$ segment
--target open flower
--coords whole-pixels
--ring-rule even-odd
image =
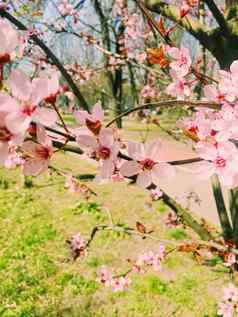
[[[121,276],[119,277],[113,278],[111,282],[112,289],[114,292],[123,291],[127,289],[128,289],[128,288],[131,283],[131,279],[128,277]]]
[[[166,91],[166,93],[172,96],[176,97],[180,99],[184,99],[185,97],[189,97],[191,94],[191,90],[188,83],[186,81],[183,77],[177,75],[177,74],[173,69],[172,71],[171,69],[170,74],[173,79],[173,82],[168,85]]]
[[[212,144],[207,142],[199,142],[196,146],[196,150],[199,156],[206,161],[200,163],[200,167],[197,171],[200,178],[204,179],[208,178],[214,174],[217,174],[223,185],[230,187],[234,187],[236,184],[235,180],[237,175],[238,152],[234,144],[230,142],[221,142],[216,144]]]
[[[6,123],[9,130],[13,133],[18,133],[27,130],[32,120],[33,121],[49,126],[53,125],[57,119],[57,115],[54,110],[48,109],[44,107],[39,107],[38,104],[45,99],[55,93],[56,88],[58,79],[54,76],[50,78],[43,76],[36,78],[31,81],[28,78],[25,73],[20,70],[13,70],[9,77],[8,84],[10,89],[13,96],[18,102],[18,106],[13,110],[9,108],[9,113],[6,119]]]
[[[175,47],[172,47],[167,50],[169,55],[175,60],[170,63],[170,66],[176,73],[178,77],[182,77],[186,76],[189,72],[191,65],[191,60],[189,51],[187,48],[183,48],[179,49]]]
[[[106,266],[102,266],[97,272],[97,276],[96,281],[100,282],[104,284],[106,285],[104,286],[110,286],[112,281],[112,274]]]
[[[117,161],[117,157],[119,150],[119,144],[115,141],[114,137],[113,130],[109,128],[104,128],[100,130],[99,135],[94,135],[87,131],[83,130],[79,130],[78,134],[76,139],[78,144],[82,147],[88,149],[91,157],[99,161],[101,166],[100,167],[100,171],[97,179],[100,180],[106,179],[110,179],[114,173]]]
[[[145,188],[149,186],[153,183],[156,185],[159,185],[160,179],[163,178],[169,178],[174,176],[174,168],[169,164],[165,162],[161,161],[160,156],[162,146],[160,140],[156,139],[148,144],[144,145],[140,143],[133,142],[129,142],[128,147],[128,155],[134,160],[124,162],[121,167],[120,171],[123,176],[128,177],[132,176],[137,175],[136,183],[140,186]]]
[[[86,244],[83,238],[80,233],[73,235],[71,239],[66,241],[69,245],[72,257],[75,261],[78,257],[83,258],[87,256],[87,251]]]
[[[25,161],[23,165],[23,172],[25,176],[35,176],[41,173],[47,169],[49,165],[50,161],[50,159],[53,153],[53,149],[52,145],[51,140],[46,133],[44,128],[40,125],[37,125],[37,140],[38,144],[32,141],[27,141],[23,143],[22,148],[25,157]]]

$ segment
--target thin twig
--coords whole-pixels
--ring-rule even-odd
[[[109,122],[106,126],[107,127],[111,126],[115,121],[134,112],[152,107],[152,108],[157,107],[168,107],[181,106],[200,107],[210,108],[211,109],[218,110],[221,108],[220,104],[216,103],[208,102],[188,101],[189,100],[170,100],[166,101],[163,101],[151,103],[147,103],[134,108],[128,110],[119,115]]]

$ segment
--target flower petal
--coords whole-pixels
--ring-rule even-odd
[[[140,173],[137,177],[136,184],[141,187],[146,188],[151,185],[152,182],[151,173],[150,171],[144,171]]]
[[[175,173],[175,170],[173,166],[167,163],[159,163],[154,166],[151,172],[152,176],[153,184],[154,182],[157,186],[160,182],[161,178],[170,178],[174,177]]]
[[[139,164],[135,161],[127,161],[123,163],[120,169],[121,174],[126,177],[130,177],[134,175],[137,175],[140,171],[141,169]]]

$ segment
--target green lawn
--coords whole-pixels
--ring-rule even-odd
[[[132,237],[102,231],[93,242],[87,258],[74,262],[70,259],[65,240],[79,232],[87,239],[93,227],[98,224],[108,224],[108,210],[110,210],[114,222],[135,227],[136,220],[142,222],[158,237],[168,239],[190,239],[190,233],[181,228],[167,230],[162,220],[167,209],[164,205],[156,202],[152,209],[147,206],[144,191],[121,183],[112,187],[109,183],[105,185],[88,184],[99,196],[93,196],[88,203],[78,195],[69,193],[64,187],[63,177],[45,175],[33,180],[33,185],[28,181],[28,188],[24,188],[23,179],[19,171],[0,170],[0,317],[28,317],[32,316],[51,317],[61,316],[94,317],[154,317],[185,316],[216,317],[216,303],[222,296],[222,288],[229,282],[229,275],[221,271],[219,266],[199,266],[191,254],[172,252],[163,265],[163,272],[156,274],[150,271],[144,275],[136,275],[132,277],[133,282],[128,291],[117,293],[112,292],[95,281],[97,268],[104,264],[110,267],[118,267],[122,273],[128,269],[128,258],[135,260],[138,253],[151,249],[156,250],[157,244],[151,240]],[[58,154],[54,164],[59,167],[63,165],[77,173],[93,172],[94,168],[90,163],[81,160],[74,155]]]

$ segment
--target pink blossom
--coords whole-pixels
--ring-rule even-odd
[[[19,43],[19,33],[11,26],[9,22],[1,18],[0,19],[0,44],[1,42],[0,51],[0,64],[5,63],[10,61],[14,51],[18,45]]]
[[[159,92],[158,91],[155,87],[151,86],[148,84],[149,85],[145,85],[140,92],[140,96],[143,98],[149,98],[154,99],[158,97],[159,96]]]
[[[165,247],[162,245],[160,245],[158,251],[156,252],[150,251],[143,253],[139,255],[137,261],[136,261],[134,266],[133,269],[134,272],[144,272],[144,269],[147,267],[151,267],[157,272],[161,271],[162,266],[161,261],[164,259],[165,255]]]
[[[113,131],[109,128],[104,128],[100,130],[100,134],[96,136],[89,133],[80,129],[77,133],[77,143],[81,146],[89,150],[90,150],[90,154],[92,158],[97,159],[100,163],[100,170],[96,180],[103,180],[110,179],[114,172],[117,161],[117,157],[119,150],[119,146],[117,142],[115,142],[114,137]]]
[[[220,316],[227,317],[231,317],[235,316],[233,314],[233,308],[232,304],[228,302],[229,303],[221,303],[219,304],[217,314]]]
[[[235,254],[231,253],[228,253],[225,257],[225,261],[224,265],[228,267],[229,267],[236,263],[236,258]]]
[[[13,145],[9,147],[8,155],[4,165],[7,168],[12,169],[10,168],[15,168],[17,166],[23,165],[24,161],[24,160],[21,156],[16,150],[17,150],[17,147],[14,145]]]
[[[225,301],[230,300],[234,302],[238,302],[238,290],[236,286],[235,288],[235,285],[231,283],[230,283],[227,288],[224,289],[224,296],[223,298]]]
[[[170,178],[174,176],[174,168],[170,164],[163,162],[160,158],[161,149],[162,145],[160,140],[158,138],[146,145],[134,142],[128,142],[128,153],[132,160],[124,162],[121,167],[120,171],[123,176],[128,177],[132,176],[137,175],[136,183],[140,186],[145,188],[151,185],[151,183],[158,185],[160,181],[160,178]]]
[[[112,282],[112,273],[110,272],[106,266],[102,266],[97,272],[97,277],[96,279],[97,281],[102,283],[106,285],[104,286],[110,286]]]
[[[48,169],[49,163],[50,163],[50,159],[53,153],[53,149],[52,145],[51,140],[47,135],[43,126],[38,125],[37,128],[37,143],[36,143],[32,141],[25,141],[22,146],[22,149],[25,157],[25,161],[23,165],[23,172],[25,176],[35,176],[39,174]]]
[[[227,288],[224,289],[224,295],[223,300],[218,306],[218,310],[217,312],[219,316],[228,317],[230,317],[237,316],[238,310],[237,312],[238,298],[238,290],[235,286],[234,284],[230,283]]]
[[[68,15],[73,17],[74,19],[74,23],[78,22],[77,21],[78,14],[77,13],[77,12],[72,5],[73,4],[70,4],[68,0],[61,0],[61,1],[58,6],[58,9],[60,13],[62,16],[66,16]]]
[[[139,37],[138,30],[137,25],[138,27],[138,15],[134,14],[129,16],[128,16],[126,20],[125,19],[126,33],[127,35],[130,39],[135,40]]]
[[[57,118],[55,111],[49,109],[44,107],[39,107],[38,105],[41,101],[47,97],[49,97],[51,93],[55,93],[55,89],[57,85],[55,82],[56,78],[48,79],[44,76],[36,78],[31,81],[27,78],[26,74],[19,70],[13,70],[9,77],[8,83],[11,90],[12,95],[18,100],[18,107],[15,107],[13,110],[9,109],[9,112],[6,118],[6,124],[9,130],[13,133],[18,133],[27,130],[31,122],[34,121],[45,125],[50,126],[54,124]]]
[[[12,148],[12,146],[19,145],[23,142],[24,136],[23,132],[17,133],[13,133],[8,129],[7,125],[7,121],[6,119],[8,115],[8,111],[11,109],[15,109],[16,105],[12,99],[8,96],[2,93],[0,93],[0,165],[4,165],[6,164],[10,154],[10,148]]]
[[[69,189],[69,192],[74,193],[80,192],[81,191],[77,180],[72,174],[67,174],[66,177],[65,188]]]
[[[79,257],[83,258],[88,255],[87,254],[86,246],[83,238],[80,233],[73,235],[71,239],[66,241],[69,244],[71,252],[71,254],[74,260],[75,260]]]
[[[122,277],[117,277],[113,279],[112,279],[111,283],[112,289],[114,292],[123,291],[127,289],[128,289],[128,288],[131,283],[131,281],[129,277],[125,277],[121,276]]]
[[[151,192],[151,196],[152,200],[156,200],[160,199],[163,195],[163,193],[159,187],[155,188],[157,189],[152,189]]]
[[[171,69],[170,74],[173,79],[173,82],[168,85],[166,91],[166,93],[179,99],[184,99],[185,97],[189,97],[191,94],[191,90],[188,84],[184,78],[179,76],[172,70]]]
[[[238,98],[238,94],[237,90],[238,86],[238,62],[237,60],[233,62],[230,67],[230,72],[225,71],[223,70],[219,72],[220,76],[220,78],[218,86],[220,91],[224,94],[225,98],[228,102],[233,102]]]
[[[213,102],[224,102],[226,95],[225,96],[224,92],[221,92],[218,87],[213,84],[209,84],[211,85],[207,85],[203,88],[204,94],[206,99]]]
[[[180,78],[185,76],[189,73],[191,65],[191,60],[189,51],[187,48],[183,48],[179,49],[175,47],[174,47],[167,49],[168,54],[175,60],[170,63],[170,67],[174,70],[178,77],[180,77]]]
[[[199,140],[205,140],[209,139],[209,140],[213,139],[216,135],[217,131],[212,126],[215,119],[216,118],[214,114],[211,110],[200,110],[195,113],[194,117],[190,118],[186,118],[183,120],[179,122],[178,126],[181,128],[194,139]]]
[[[165,222],[165,224],[166,226],[171,228],[174,227],[178,226],[180,222],[179,223],[179,219],[175,212],[171,212],[167,213],[167,214],[164,220]]]
[[[220,179],[222,184],[228,187],[233,187],[237,184],[233,182],[235,181],[235,177],[237,174],[237,170],[238,152],[234,144],[230,142],[221,142],[214,145],[207,142],[199,142],[196,146],[196,150],[199,156],[206,161],[200,163],[200,168],[196,171],[199,173],[200,177],[206,179],[210,177],[211,175],[216,174],[218,175]]]

